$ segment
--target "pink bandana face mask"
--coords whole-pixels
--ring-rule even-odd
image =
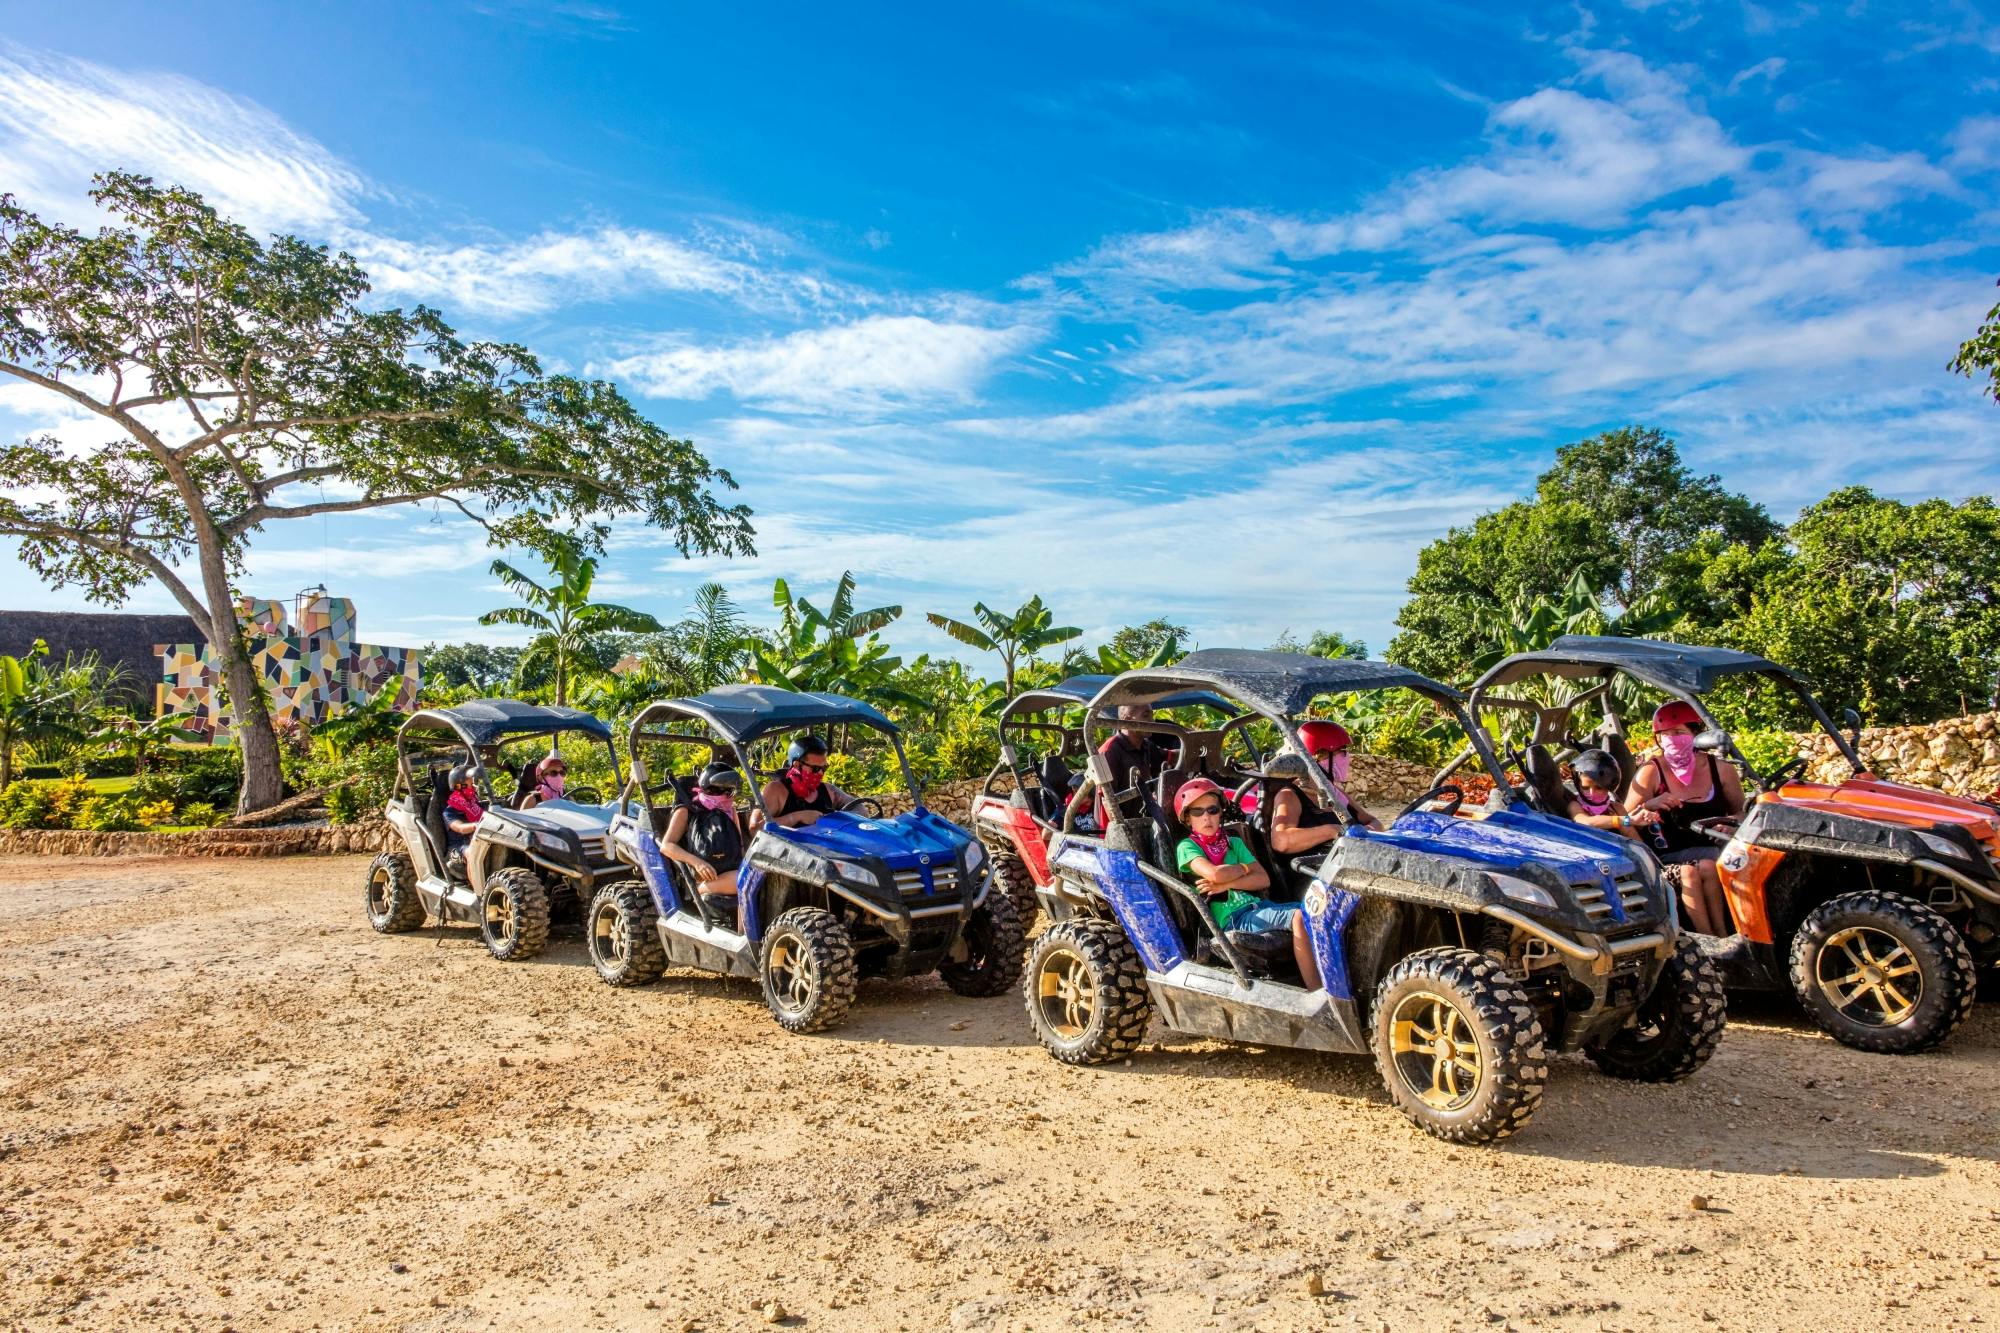
[[[542,777],[540,785],[550,797],[560,797],[564,792],[567,775],[559,773],[552,773]]]
[[[696,792],[693,797],[696,804],[709,811],[722,812],[732,809],[734,804],[732,796],[727,792],[712,794],[704,792]]]
[[[1336,785],[1344,785],[1349,779],[1351,771],[1350,755],[1344,751],[1332,755],[1329,760],[1321,764],[1324,770]]]
[[[1696,752],[1693,737],[1686,734],[1671,734],[1658,737],[1663,757],[1669,770],[1678,782],[1688,785],[1694,776]]]

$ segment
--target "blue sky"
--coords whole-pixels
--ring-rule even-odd
[[[708,577],[765,617],[774,575],[815,593],[852,567],[866,602],[902,602],[899,647],[950,651],[920,615],[1043,596],[1091,634],[1166,614],[1213,646],[1335,627],[1383,649],[1420,545],[1525,491],[1560,443],[1633,420],[1668,429],[1690,459],[1787,517],[1838,484],[1957,498],[2000,488],[2000,410],[1942,367],[1994,300],[2000,246],[2000,13],[1970,5],[1243,6],[1239,4],[679,7],[485,0],[465,5],[0,5],[0,185],[46,213],[86,222],[89,172],[123,166],[198,188],[250,225],[328,239],[364,259],[383,302],[436,304],[468,334],[523,340],[554,366],[606,376],[737,476],[760,531],[755,560],[687,563],[653,533],[619,530],[602,591],[670,619]],[[258,541],[245,587],[273,597],[322,580],[358,602],[364,636],[398,644],[479,636],[475,613],[502,602],[479,531],[424,511],[286,524]],[[96,428],[0,384],[0,429],[54,429],[86,448]],[[7,605],[82,608],[15,565]],[[153,588],[132,609],[168,609]]]

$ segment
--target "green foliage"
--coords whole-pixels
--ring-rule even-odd
[[[515,675],[523,655],[523,649],[468,642],[456,644],[427,644],[422,651],[422,674],[424,695],[428,700],[435,691],[462,689],[472,691],[467,697],[478,697],[499,693]]]
[[[1072,626],[1053,626],[1053,614],[1036,594],[1010,614],[997,612],[980,602],[974,604],[976,626],[935,613],[927,613],[927,620],[958,642],[998,655],[1002,661],[1004,693],[1010,697],[1015,693],[1017,660],[1024,656],[1031,659],[1042,650],[1077,638],[1082,630]]]
[[[195,752],[195,757],[177,766],[173,773],[178,784],[177,799],[182,802],[202,802],[221,808],[229,806],[241,782],[241,759],[238,751],[230,747],[217,747]]]
[[[2000,304],[1996,304],[1978,330],[1960,348],[1947,368],[1977,381],[1983,376],[1988,380],[1984,390],[2000,403]]]
[[[898,674],[903,663],[880,638],[879,631],[901,615],[901,606],[885,606],[857,612],[853,606],[855,579],[844,571],[826,611],[801,598],[795,598],[784,579],[774,581],[773,601],[782,614],[779,628],[769,641],[750,641],[754,675],[762,682],[800,691],[827,691],[855,698],[884,709],[927,709],[927,701],[906,688]]]
[[[98,795],[87,798],[76,812],[72,826],[79,830],[97,832],[119,832],[138,831],[143,828],[133,804],[127,797]]]
[[[346,749],[319,748],[303,776],[305,785],[324,788],[329,817],[332,823],[346,824],[380,815],[397,776],[395,748],[392,741],[379,741]]]
[[[1782,730],[1745,728],[1730,730],[1732,740],[1757,774],[1762,775],[1772,773],[1798,755],[1800,747],[1794,733]]]
[[[1282,632],[1271,646],[1273,651],[1294,652],[1330,659],[1366,659],[1368,655],[1367,643],[1335,630],[1321,630],[1312,632],[1302,641],[1288,629]]]
[[[29,653],[20,657],[0,655],[0,791],[13,781],[13,764],[16,748],[25,743],[36,746],[73,742],[83,735],[76,723],[76,694],[45,668],[47,645],[38,638]]]
[[[537,543],[552,576],[548,586],[538,583],[504,560],[493,560],[490,570],[523,604],[489,611],[478,619],[482,625],[510,624],[537,631],[518,663],[522,671],[545,665],[554,677],[554,702],[561,707],[569,703],[569,687],[579,659],[589,657],[592,641],[612,632],[653,633],[662,628],[653,616],[621,605],[590,602],[598,564],[578,538],[562,534],[544,535]]]
[[[735,485],[692,446],[647,421],[612,385],[547,374],[521,346],[463,341],[436,311],[363,308],[370,284],[354,258],[284,235],[262,242],[191,192],[112,172],[92,194],[113,224],[88,233],[47,221],[0,195],[0,373],[45,390],[68,409],[85,408],[123,433],[99,447],[78,450],[45,433],[0,446],[0,534],[18,538],[19,560],[55,587],[78,586],[90,600],[116,605],[147,579],[158,580],[223,652],[225,673],[249,681],[230,591],[253,534],[286,520],[420,503],[446,505],[485,526],[497,540],[524,544],[574,525],[595,550],[611,517],[633,515],[667,531],[683,553],[734,554],[752,549],[747,509],[721,505],[710,492]],[[281,791],[276,751],[260,697],[239,702],[247,808],[271,802]]]
[[[1940,499],[1910,505],[1856,487],[1839,490],[1804,511],[1790,529],[1788,548],[1759,553],[1756,581],[1736,598],[1742,609],[1719,629],[1721,641],[1770,657],[1812,678],[1832,707],[1855,706],[1869,724],[1914,723],[1991,704],[2000,661],[2000,509],[1986,496],[1956,504]],[[1716,577],[1740,578],[1742,559]]]
[[[1492,642],[1492,621],[1541,598],[1564,600],[1577,585],[1616,617],[1638,611],[1650,620],[1670,609],[1672,629],[1720,623],[1705,594],[1704,569],[1720,552],[1733,546],[1758,547],[1778,530],[1764,509],[1723,488],[1719,476],[1694,474],[1681,463],[1676,444],[1654,428],[1628,427],[1564,446],[1537,482],[1536,495],[1452,530],[1420,551],[1389,658],[1440,680],[1461,681],[1472,675],[1475,661]]]

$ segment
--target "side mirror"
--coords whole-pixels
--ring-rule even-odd
[[[1849,707],[1842,710],[1842,721],[1847,729],[1846,737],[1850,745],[1858,747],[1859,734],[1862,728],[1862,719],[1855,709]]]
[[[1713,754],[1725,752],[1728,746],[1728,737],[1725,731],[1715,728],[1707,728],[1696,734],[1693,743],[1696,749],[1703,752]]]

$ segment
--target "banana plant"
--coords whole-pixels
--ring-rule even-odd
[[[973,606],[977,626],[936,613],[927,613],[927,620],[962,644],[999,655],[1003,668],[1003,685],[1007,698],[1015,693],[1017,660],[1024,656],[1032,659],[1040,650],[1078,638],[1082,630],[1072,626],[1054,626],[1052,613],[1036,594],[1012,613],[998,613],[980,601]]]
[[[14,749],[20,744],[73,743],[84,738],[76,724],[76,701],[71,691],[43,667],[39,659],[48,655],[46,642],[37,639],[30,652],[19,657],[0,655],[0,791],[12,782]]]
[[[489,570],[524,604],[490,611],[478,618],[481,625],[509,624],[538,631],[519,666],[524,671],[547,665],[553,668],[556,705],[567,705],[569,684],[577,660],[585,657],[591,638],[612,632],[657,633],[663,628],[653,616],[621,605],[590,601],[598,562],[584,553],[579,543],[569,539],[552,539],[544,556],[553,577],[546,587],[504,560],[493,560]]]

